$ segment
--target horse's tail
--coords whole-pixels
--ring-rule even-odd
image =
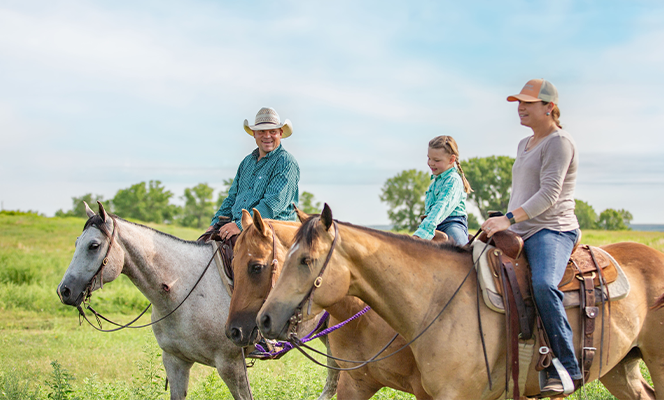
[[[655,310],[664,307],[664,294],[663,294],[658,297],[653,305],[653,306],[650,307],[650,309]]]

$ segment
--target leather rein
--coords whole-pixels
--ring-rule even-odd
[[[453,294],[441,310],[425,328],[416,336],[402,347],[383,357],[376,358],[381,354],[394,342],[399,335],[398,333],[380,350],[376,354],[366,361],[347,360],[335,357],[319,351],[301,342],[297,337],[295,332],[297,325],[303,320],[302,308],[307,301],[309,302],[308,313],[310,312],[314,291],[322,285],[322,276],[329,262],[336,247],[338,239],[340,235],[336,220],[332,222],[335,228],[335,236],[325,261],[309,292],[295,310],[289,321],[291,333],[289,335],[289,342],[306,357],[313,362],[318,365],[332,370],[345,371],[355,370],[361,368],[370,363],[384,360],[398,353],[408,347],[419,338],[431,327],[447,308],[463,286],[468,278],[475,269],[474,265],[470,269],[462,281]],[[347,368],[334,367],[321,363],[303,350],[303,347],[313,352],[338,361],[360,364],[359,365]]]
[[[80,304],[77,307],[79,314],[79,321],[81,317],[91,326],[96,330],[102,332],[115,332],[127,328],[136,329],[148,327],[157,323],[165,319],[179,309],[190,296],[200,282],[207,271],[219,249],[218,248],[213,252],[212,256],[198,279],[192,288],[182,301],[171,311],[162,317],[147,324],[136,326],[132,325],[141,318],[148,310],[152,304],[151,302],[135,319],[126,324],[120,324],[112,321],[102,315],[92,308],[89,302],[92,292],[92,288],[98,276],[100,288],[103,288],[103,270],[108,262],[108,256],[115,241],[115,235],[117,224],[115,217],[110,216],[113,222],[113,230],[110,236],[109,246],[98,270],[90,280],[84,292],[84,296],[83,303],[87,309],[91,311],[95,317],[99,326],[96,326],[89,320]],[[111,329],[101,329],[101,319],[118,327]],[[100,229],[100,231],[109,237],[106,229]]]

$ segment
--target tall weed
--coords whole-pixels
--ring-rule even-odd
[[[39,387],[31,391],[30,388],[29,382],[24,380],[19,372],[15,370],[12,370],[0,375],[0,400],[37,400],[41,399]]]
[[[70,373],[59,364],[57,360],[50,362],[53,369],[51,377],[46,383],[50,389],[47,398],[53,400],[78,400],[79,398],[74,396],[74,390],[70,382],[76,379]]]
[[[132,386],[132,393],[131,400],[159,400],[164,399],[166,394],[164,389],[165,379],[163,375],[164,371],[161,361],[161,349],[154,345],[154,340],[150,336],[144,347],[143,352],[146,358],[135,362],[138,372],[133,375]]]

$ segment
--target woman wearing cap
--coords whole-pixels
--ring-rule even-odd
[[[525,242],[524,248],[531,267],[534,297],[553,351],[567,371],[572,380],[582,379],[582,375],[574,351],[571,328],[562,303],[563,295],[557,287],[561,280],[573,248],[580,234],[578,222],[574,213],[575,204],[574,195],[577,174],[578,160],[575,142],[569,133],[563,130],[559,120],[558,93],[554,85],[542,78],[528,81],[519,94],[506,98],[511,102],[518,102],[518,113],[521,124],[532,129],[533,134],[520,141],[515,162],[512,169],[512,191],[507,215],[489,218],[481,226],[489,237],[499,231],[510,229],[522,236]],[[548,379],[542,393],[545,397],[563,393],[563,385],[560,375],[552,365],[547,369]]]

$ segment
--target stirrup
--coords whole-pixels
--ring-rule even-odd
[[[575,386],[569,374],[566,369],[561,363],[558,358],[552,358],[552,364],[555,368],[560,378],[563,385],[563,394],[568,395],[574,392]],[[547,375],[545,370],[541,370],[539,373],[539,381],[540,393],[546,384],[547,379]]]

